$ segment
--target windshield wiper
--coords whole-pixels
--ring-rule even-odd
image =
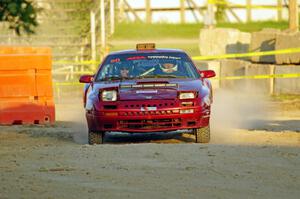
[[[105,77],[99,80],[102,81],[109,81],[124,80],[133,79],[136,77],[127,77],[113,76],[108,76],[110,77]]]

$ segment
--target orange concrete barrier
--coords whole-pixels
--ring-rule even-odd
[[[54,123],[55,119],[55,109],[53,97],[51,68],[52,64],[51,59],[51,48],[13,47],[0,46],[0,124],[39,124]]]

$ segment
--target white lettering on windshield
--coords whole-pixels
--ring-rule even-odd
[[[181,58],[181,57],[167,56],[148,56],[148,59],[173,59],[180,60]]]

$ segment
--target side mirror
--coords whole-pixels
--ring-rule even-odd
[[[94,75],[82,75],[79,80],[80,83],[91,83],[93,81],[94,77]]]
[[[212,70],[204,70],[202,71],[198,70],[201,77],[204,78],[209,78],[217,76],[216,75],[214,71]]]

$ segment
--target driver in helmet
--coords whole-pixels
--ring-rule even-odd
[[[178,69],[178,65],[177,65],[175,60],[174,60],[166,59],[168,60],[163,60],[159,66],[162,74],[170,75],[183,76],[183,75]]]
[[[121,63],[120,68],[119,66],[120,70],[120,77],[123,78],[128,78],[133,76],[130,74],[131,72],[131,67],[126,63]]]

